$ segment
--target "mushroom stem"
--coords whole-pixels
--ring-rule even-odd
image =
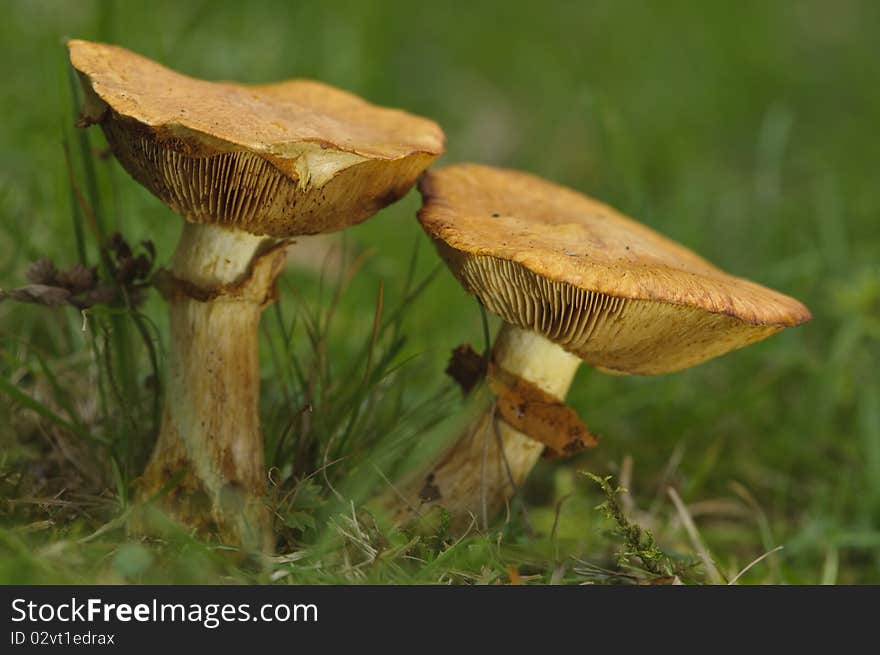
[[[262,499],[265,491],[264,449],[259,420],[258,322],[263,308],[274,300],[275,281],[283,263],[284,247],[273,247],[267,238],[208,225],[186,224],[173,259],[169,279],[163,289],[169,303],[171,337],[165,388],[165,404],[159,438],[139,485],[139,501],[155,501],[167,514],[188,527],[218,534],[223,541],[250,551],[266,549],[270,544],[269,515]]]
[[[440,505],[452,515],[452,530],[465,529],[474,516],[484,528],[528,476],[544,449],[544,445],[510,426],[494,412],[494,402],[440,458],[424,471],[405,482],[396,492],[394,501],[385,505],[391,510],[394,523],[404,524]],[[581,360],[558,345],[535,333],[505,324],[496,338],[493,349],[493,360],[495,365],[531,383],[560,400],[564,400]]]

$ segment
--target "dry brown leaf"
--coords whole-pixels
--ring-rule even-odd
[[[486,374],[486,362],[484,357],[475,351],[470,344],[461,344],[453,350],[445,372],[461,387],[463,395],[467,396]]]
[[[533,384],[490,363],[487,378],[489,388],[497,396],[497,412],[509,425],[546,446],[548,450],[546,454],[551,457],[569,456],[598,444],[598,438],[591,433],[575,411],[553,396],[545,392]]]

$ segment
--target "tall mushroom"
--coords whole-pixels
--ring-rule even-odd
[[[171,338],[162,425],[156,446],[139,486],[140,499],[157,498],[169,513],[188,525],[218,533],[225,542],[259,549],[268,546],[269,515],[264,506],[265,477],[263,445],[258,413],[259,383],[257,327],[261,310],[275,299],[275,280],[282,266],[284,247],[293,236],[335,231],[360,222],[405,194],[428,164],[443,152],[443,133],[434,122],[396,110],[375,106],[353,95],[314,81],[296,80],[256,86],[195,80],[117,46],[74,40],[68,42],[70,58],[84,89],[83,125],[100,124],[118,161],[132,176],[187,221],[162,287],[170,308]]]
[[[535,387],[553,399],[563,401],[581,360],[602,370],[632,374],[660,374],[690,367],[808,320],[811,313],[796,300],[746,280],[726,274],[687,249],[601,203],[528,174],[463,163],[425,173],[419,184],[424,203],[419,215],[420,222],[463,287],[505,322],[493,346],[492,366],[503,375]],[[399,523],[432,506],[442,505],[460,521],[496,512],[532,469],[545,446],[510,425],[493,407],[429,468],[406,481],[389,503]],[[525,404],[513,410],[528,413],[531,409]],[[490,428],[497,421],[497,439]]]

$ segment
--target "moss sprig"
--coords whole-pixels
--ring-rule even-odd
[[[622,538],[622,546],[617,555],[617,563],[620,568],[632,567],[636,561],[641,564],[637,567],[657,578],[667,578],[683,580],[691,576],[694,563],[678,561],[658,547],[653,532],[642,527],[628,518],[617,500],[618,495],[627,491],[623,488],[612,483],[613,476],[601,477],[590,472],[583,473],[597,484],[605,496],[605,500],[595,507],[608,519],[614,523],[613,533]]]

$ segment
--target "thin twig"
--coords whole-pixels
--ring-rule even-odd
[[[767,557],[783,549],[785,547],[781,545],[773,549],[766,552],[751,562],[731,579],[728,583],[728,585],[734,585],[747,571]]]
[[[493,402],[489,415],[489,421],[483,430],[483,441],[481,465],[481,484],[480,499],[481,505],[482,527],[484,531],[488,531],[488,521],[487,490],[488,484],[486,467],[488,458],[489,432],[489,428],[494,424],[495,414],[497,403]]]
[[[492,409],[492,425],[495,436],[508,479],[513,491],[511,497],[515,497],[519,490],[514,477],[507,457],[499,427],[499,422],[495,418],[495,414],[497,406],[497,401],[494,401]]]
[[[684,442],[679,441],[676,445],[667,462],[660,477],[653,501],[648,511],[648,515],[657,515],[663,502],[663,489],[668,487],[677,469],[683,458],[685,450]]]
[[[96,531],[89,535],[78,540],[76,543],[81,544],[85,544],[102,535],[124,525],[128,519],[131,512],[131,510],[126,510],[124,513],[97,529]]]
[[[554,520],[551,531],[550,536],[551,541],[555,542],[558,525],[562,507],[565,501],[573,495],[572,493],[568,493],[563,496],[557,501],[555,509]]]
[[[420,517],[420,512],[418,507],[412,504],[409,500],[385,474],[379,467],[372,463],[373,468],[380,476],[391,490],[410,510],[414,514],[416,519]]]
[[[685,505],[680,496],[672,486],[667,488],[667,493],[675,506],[680,519],[691,541],[693,547],[703,563],[707,573],[711,580],[712,584],[721,584],[722,577],[700,536],[698,531]]]
[[[510,512],[510,500],[516,498],[520,490],[514,478],[506,452],[500,430],[498,420],[493,420],[492,425],[498,446],[508,479],[513,491],[510,497],[505,499],[505,503],[507,510],[507,522],[509,522]],[[531,523],[528,511],[528,507],[525,503],[521,503],[520,507],[527,533],[530,537],[534,537],[534,530]]]
[[[332,445],[336,435],[335,434],[330,437],[324,450],[323,459],[323,463],[320,470],[321,470],[325,483],[339,501],[345,501],[345,497],[337,491],[330,481],[327,471],[329,467],[329,456]],[[346,457],[343,456],[338,459],[343,459]]]

